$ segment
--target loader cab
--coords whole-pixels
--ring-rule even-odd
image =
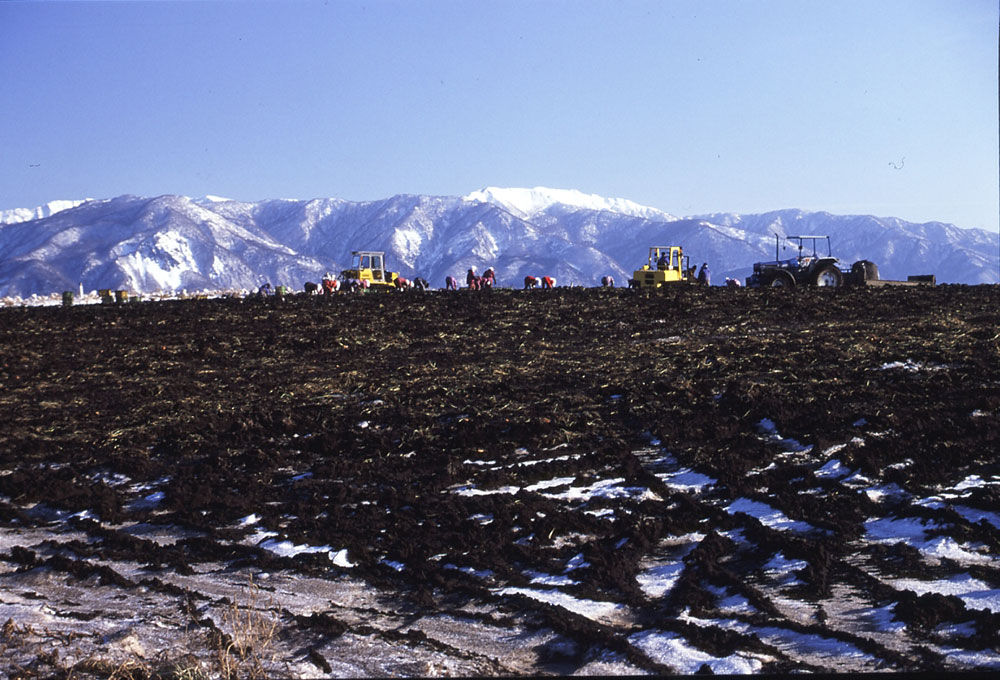
[[[384,279],[384,264],[383,266],[384,253],[378,252],[372,252],[356,251],[352,253],[352,262],[351,269],[356,270],[370,270],[373,280],[380,281]]]

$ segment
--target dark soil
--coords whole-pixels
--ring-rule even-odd
[[[342,571],[323,554],[283,557],[241,540],[253,531],[238,521],[252,514],[294,543],[347,549],[350,575],[404,596],[413,613],[456,611],[471,603],[494,609],[491,626],[508,621],[553,631],[568,644],[539,649],[536,673],[569,672],[607,651],[648,672],[676,670],[632,646],[628,636],[649,628],[675,632],[708,654],[754,653],[774,672],[840,668],[797,655],[751,632],[769,626],[846,642],[875,659],[871,668],[912,671],[948,668],[941,624],[965,624],[969,634],[948,643],[968,651],[997,649],[1000,614],[970,609],[957,597],[897,590],[894,578],[946,579],[970,568],[931,559],[909,545],[865,542],[865,521],[878,517],[910,517],[992,558],[975,564],[972,575],[1000,589],[1000,531],[988,521],[970,521],[952,510],[876,497],[814,473],[832,457],[876,484],[893,484],[914,499],[929,498],[974,474],[988,481],[1000,473],[1000,287],[939,286],[919,289],[739,290],[678,287],[658,294],[603,289],[365,294],[259,300],[215,299],[0,311],[0,529],[23,530],[53,521],[36,509],[90,514],[72,522],[88,539],[0,552],[10,574],[43,568],[129,590],[141,584],[105,565],[124,559],[141,563],[150,587],[165,587],[164,573],[194,573],[208,564],[333,578]],[[628,607],[628,621],[613,626],[499,588],[530,586],[529,570],[559,575],[578,552],[584,560],[566,594]],[[898,643],[818,615],[848,591],[872,608],[888,606],[907,631]],[[678,583],[660,599],[645,594],[635,579],[670,537],[705,536],[686,556]],[[803,603],[804,619],[789,613],[763,575],[763,565],[778,553],[805,563],[783,596]],[[718,481],[704,494],[665,485],[649,450],[658,448],[675,456],[677,464]],[[322,669],[321,643],[351,629],[332,613],[289,616],[286,623],[317,639],[307,654]],[[817,531],[784,532],[726,508],[739,497],[764,503]],[[616,478],[650,493],[623,500],[556,498],[560,491]],[[137,522],[192,531],[189,538],[165,545],[117,529]],[[963,505],[1000,512],[1000,485],[966,492]],[[719,591],[745,597],[754,611],[721,616]],[[688,616],[737,620],[749,629],[691,625]],[[765,418],[782,437],[811,448],[797,454],[766,436]],[[518,493],[462,495],[462,486],[481,491],[519,486]],[[576,479],[540,491],[525,488],[558,477]],[[400,644],[432,645],[413,629]],[[158,504],[140,500],[155,490],[164,494]],[[585,511],[617,508],[609,518]]]

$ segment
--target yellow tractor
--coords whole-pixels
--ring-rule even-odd
[[[394,288],[399,273],[388,271],[384,267],[385,255],[384,251],[353,251],[351,268],[341,271],[341,279],[344,284],[353,281],[361,282],[363,286],[378,289]]]
[[[654,246],[649,249],[648,263],[634,273],[629,287],[642,289],[647,288],[657,288],[670,283],[682,282],[689,283],[695,281],[694,268],[690,266],[689,256],[684,256],[681,246]]]

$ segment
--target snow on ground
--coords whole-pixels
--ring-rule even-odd
[[[499,595],[522,595],[549,604],[556,606],[594,621],[612,624],[618,621],[620,615],[626,611],[625,606],[617,603],[597,601],[573,596],[556,589],[534,589],[519,587],[507,587],[494,590]]]
[[[837,637],[797,631],[791,626],[759,623],[762,612],[741,592],[708,582],[702,586],[716,598],[715,616],[681,614],[681,622],[754,636],[790,657],[823,668],[851,671],[877,669],[880,659]],[[531,471],[539,463],[578,458],[582,453],[552,457],[553,449],[536,453],[518,448],[515,463],[468,459],[462,462],[473,478],[449,491],[461,497],[512,495],[524,491],[562,502],[581,513],[610,518],[634,504],[660,497],[646,487],[628,485],[623,477],[588,475],[585,483],[576,476],[555,476],[521,484],[481,489],[474,479],[478,471],[512,467]],[[507,584],[493,571],[454,564],[443,554],[434,557],[445,569],[459,571],[488,585],[497,596],[529,598],[608,626],[622,625],[632,613],[626,605],[572,594],[580,571],[591,567],[580,550],[565,557],[561,571],[551,565],[525,565],[523,585]],[[997,528],[1000,514],[958,504],[974,489],[1000,481],[972,476],[936,495],[916,500],[898,486],[868,479],[832,456],[844,448],[835,445],[812,463],[815,476],[877,501],[935,509],[950,507],[971,522],[983,521]],[[945,560],[964,565],[998,566],[997,557],[984,546],[961,542],[941,532],[948,527],[941,522],[891,514],[867,518],[861,543],[891,545],[902,542],[917,549],[932,564]],[[717,657],[698,648],[680,634],[652,627],[629,634],[628,642],[651,659],[687,675],[708,667],[713,673],[736,674],[756,673],[762,668],[762,660],[743,652]],[[634,581],[649,600],[668,598],[686,571],[685,559],[707,534],[691,533],[663,540],[656,556],[647,557]],[[883,582],[896,590],[957,596],[970,609],[1000,613],[1000,590],[966,572],[936,579],[884,578]],[[760,593],[770,593],[774,602],[800,623],[811,621],[817,608],[785,593],[802,583],[795,574],[810,564],[777,551],[750,578]],[[242,541],[287,558],[311,554],[326,554],[334,567],[352,568],[346,549],[337,546],[296,544],[262,523],[262,517],[253,513],[236,522],[238,527],[254,528]],[[673,455],[656,447],[635,453],[669,489],[710,498],[718,483],[714,478],[680,465]],[[742,496],[718,506],[731,517],[745,515],[778,532],[806,534],[822,531],[809,523],[793,520],[770,504]],[[828,608],[845,626],[852,625],[884,636],[905,635],[908,626],[895,618],[894,604],[865,608]],[[773,423],[765,419],[759,425],[760,435],[782,452],[809,453],[812,448],[780,435]],[[991,651],[975,652],[950,647],[953,661],[981,667],[1000,667],[1000,656]],[[131,507],[154,507],[164,499],[157,487],[168,480],[158,480],[155,484],[133,485]],[[753,546],[741,528],[720,532],[745,548]],[[581,545],[590,538],[583,534],[560,537],[560,545]],[[973,631],[954,626],[939,633],[942,637],[971,635]],[[469,517],[483,527],[494,522],[493,514],[479,513]],[[407,570],[406,564],[384,557],[380,563],[395,571]],[[65,522],[87,513],[55,514],[54,521]],[[126,489],[131,481],[122,476],[105,482]],[[292,480],[308,479],[310,473],[299,473]],[[609,661],[610,667],[622,671],[618,661]],[[625,538],[616,545],[621,549],[629,541]],[[857,437],[850,445],[864,445]],[[533,534],[518,541],[534,540]]]
[[[759,671],[762,666],[761,661],[748,655],[734,654],[724,657],[714,657],[689,645],[681,636],[670,632],[647,631],[631,636],[629,641],[655,660],[676,669],[679,674],[689,675],[699,672],[705,665],[715,674],[730,675],[751,674]]]
[[[778,530],[805,533],[818,531],[815,527],[805,522],[791,520],[780,511],[763,503],[745,498],[739,498],[724,509],[731,514],[743,513],[756,518],[764,525]]]
[[[758,626],[736,619],[705,619],[685,613],[681,615],[682,620],[704,626],[713,626],[746,634],[754,634],[763,641],[785,652],[791,652],[813,663],[835,667],[850,667],[855,662],[861,661],[873,666],[878,660],[851,644],[835,638],[814,634],[803,633],[778,626]]]
[[[910,590],[920,595],[928,593],[935,593],[948,596],[955,596],[962,600],[968,609],[985,610],[995,612],[1000,612],[1000,590],[993,587],[981,580],[964,573],[956,575],[948,579],[923,580],[911,579],[893,579],[889,581],[895,588],[902,590]]]

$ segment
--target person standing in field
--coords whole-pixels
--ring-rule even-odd
[[[706,285],[710,285],[710,271],[707,263],[703,263],[700,271],[699,271],[697,279],[699,284]]]

